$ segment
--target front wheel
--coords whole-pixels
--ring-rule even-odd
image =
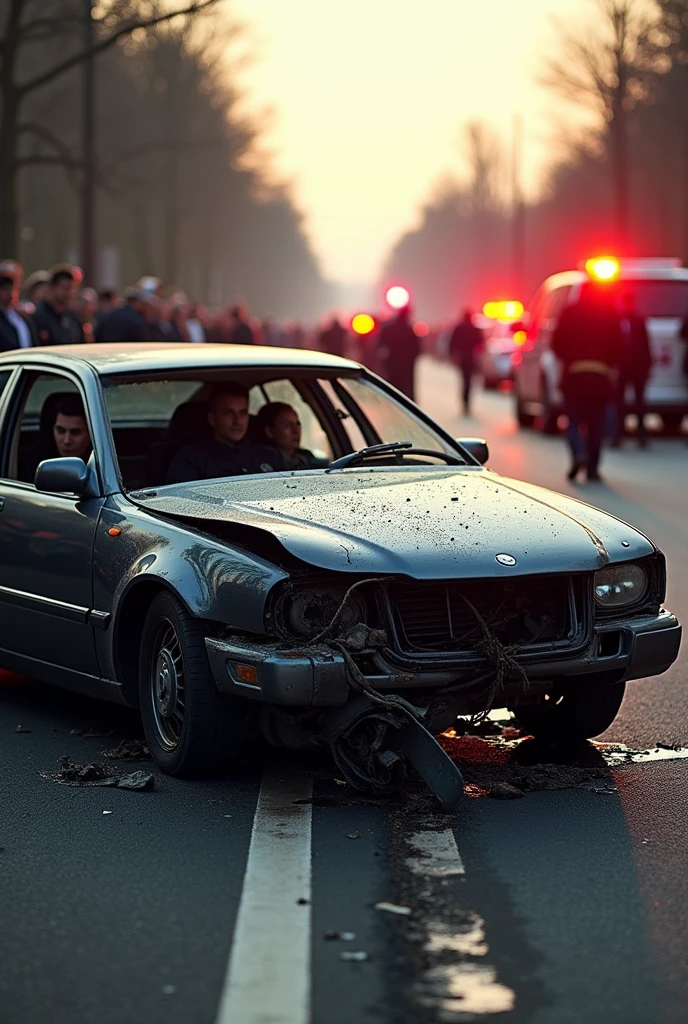
[[[141,715],[147,744],[154,760],[165,773],[180,777],[197,777],[218,774],[226,771],[239,754],[244,738],[245,711],[243,702],[218,692],[208,663],[203,625],[189,614],[179,600],[170,593],[162,592],[152,601],[144,624],[139,661],[139,694]]]
[[[612,684],[590,681],[572,684],[559,699],[543,699],[539,704],[518,706],[512,709],[523,730],[539,738],[569,741],[588,739],[600,735],[612,724],[620,708],[625,692],[625,682]]]

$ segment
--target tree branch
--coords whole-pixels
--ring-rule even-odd
[[[88,59],[108,50],[120,40],[138,29],[144,29],[151,28],[180,16],[194,16],[214,6],[220,0],[195,0],[183,9],[168,12],[143,21],[130,22],[121,26],[109,36],[90,48],[82,51],[63,61],[47,71],[24,83],[18,90],[20,95],[24,96],[30,92],[40,88]]]

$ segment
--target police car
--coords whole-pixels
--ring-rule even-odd
[[[548,278],[533,297],[525,322],[526,341],[512,357],[512,367],[517,420],[521,427],[532,426],[537,419],[545,433],[556,433],[564,402],[559,387],[560,368],[551,348],[552,335],[563,309],[578,300],[583,285],[590,280],[607,281],[618,296],[633,293],[638,313],[645,317],[651,345],[653,363],[645,394],[647,411],[660,414],[666,432],[678,431],[688,407],[688,379],[683,371],[685,343],[681,338],[681,326],[688,313],[688,270],[677,258],[616,259],[608,256],[589,260],[577,270],[560,273]]]

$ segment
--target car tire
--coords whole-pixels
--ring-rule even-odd
[[[226,773],[240,753],[244,738],[245,718],[245,702],[218,691],[210,669],[205,644],[205,631],[201,622],[190,615],[179,600],[169,592],[160,592],[151,603],[144,624],[139,660],[139,691],[140,709],[147,745],[154,760],[163,771],[176,777],[199,777]]]
[[[578,741],[598,736],[609,728],[619,711],[625,692],[625,682],[612,684],[588,681],[571,684],[559,701],[544,700],[538,704],[518,706],[512,709],[523,731],[538,738],[562,741]]]
[[[530,414],[526,412],[524,408],[518,392],[515,392],[515,403],[516,417],[519,427],[526,428],[532,427],[535,418]]]

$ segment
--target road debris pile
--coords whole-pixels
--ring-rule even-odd
[[[142,740],[135,739],[121,742],[117,747],[102,752],[102,756],[114,760],[146,761],[152,759],[148,748]]]
[[[149,791],[153,789],[155,784],[155,779],[152,774],[141,771],[131,773],[111,765],[95,762],[85,765],[76,764],[69,756],[62,756],[59,762],[59,768],[55,771],[44,771],[38,772],[42,777],[61,784],[73,786],[96,787],[110,787],[135,791]]]

